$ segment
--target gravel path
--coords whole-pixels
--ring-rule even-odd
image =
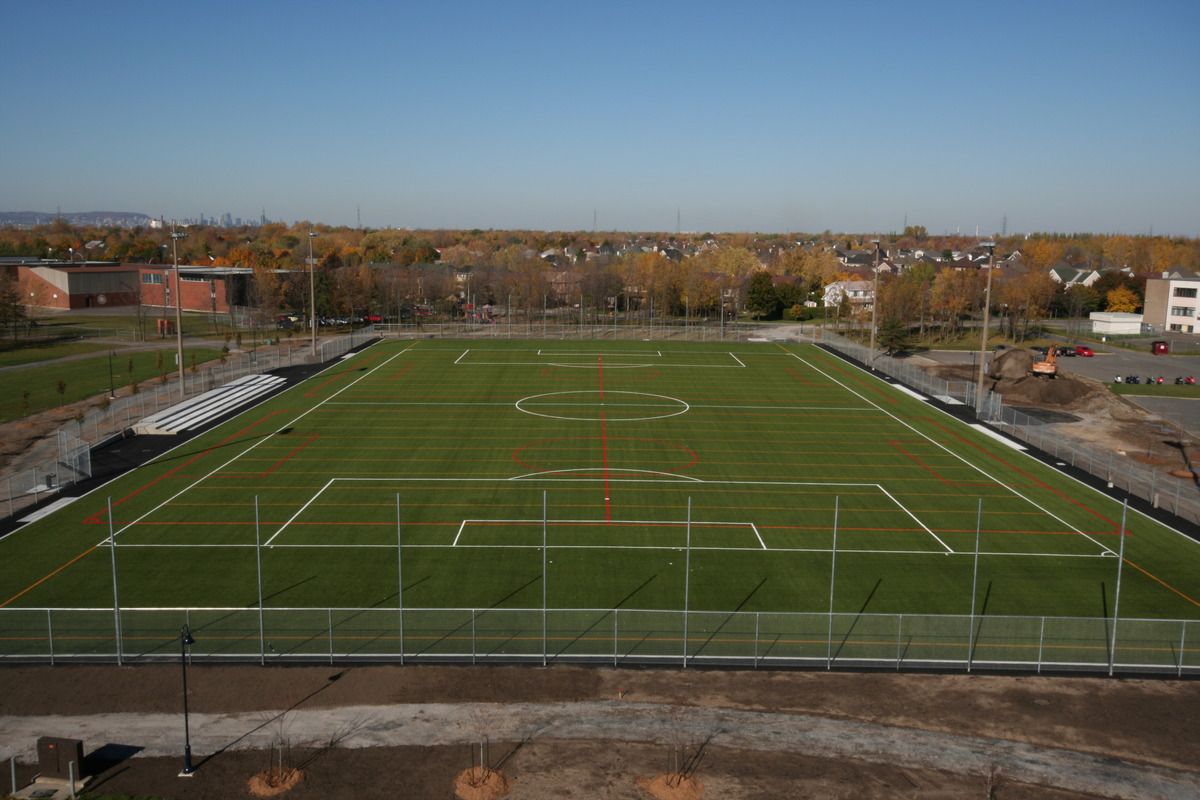
[[[227,750],[264,748],[283,739],[295,746],[377,747],[463,744],[488,736],[493,742],[552,739],[707,744],[753,750],[794,751],[810,756],[837,757],[979,775],[998,765],[1010,780],[1112,798],[1163,798],[1200,797],[1200,775],[1067,750],[984,737],[955,735],[809,715],[615,701],[591,701],[574,703],[444,703],[348,706],[332,709],[242,713],[195,713],[190,716],[192,748],[199,765],[207,755]],[[141,756],[176,756],[182,754],[181,714],[117,713],[73,716],[0,717],[0,758],[34,759],[34,742],[39,735],[58,735],[142,747]]]

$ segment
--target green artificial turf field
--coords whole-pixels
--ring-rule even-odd
[[[184,611],[206,652],[396,652],[396,639],[407,635],[406,653],[425,653],[474,651],[485,627],[496,652],[540,653],[548,635],[556,653],[588,653],[610,640],[625,653],[678,650],[679,622],[646,625],[642,641],[616,636],[612,612],[718,611],[688,632],[690,650],[760,646],[762,616],[804,611],[788,632],[796,652],[826,654],[831,587],[840,638],[882,639],[898,650],[896,615],[1087,617],[1101,626],[1119,601],[1119,617],[1200,621],[1200,543],[1130,511],[1119,600],[1116,596],[1121,505],[811,345],[737,342],[698,344],[604,341],[519,342],[423,340],[377,344],[0,541],[0,652],[46,652],[48,608],[108,609],[103,633],[95,611],[52,611],[61,647],[113,651],[114,572],[128,652],[169,653]],[[995,637],[1039,646],[1035,621],[1019,620]],[[957,647],[974,635],[954,627],[917,637]],[[260,564],[265,634],[257,632]],[[537,611],[544,603],[555,615],[548,634]],[[109,547],[108,498],[118,548]],[[1177,622],[1162,637],[1179,639]]]

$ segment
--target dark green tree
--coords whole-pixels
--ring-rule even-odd
[[[747,308],[755,319],[776,319],[781,309],[780,299],[770,273],[764,270],[759,270],[754,273],[749,282],[747,289]]]
[[[878,341],[885,355],[891,355],[907,349],[911,344],[908,326],[900,319],[896,317],[888,317],[882,323],[878,331]]]

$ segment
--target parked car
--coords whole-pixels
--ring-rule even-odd
[[[1094,357],[1094,351],[1091,347],[1084,345],[1076,345],[1074,349],[1074,354],[1083,357]]]
[[[1075,348],[1071,346],[1062,346],[1057,348],[1057,352],[1059,356],[1066,357],[1073,357],[1077,355],[1077,352]]]

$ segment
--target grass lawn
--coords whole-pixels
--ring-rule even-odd
[[[109,357],[105,356],[61,362],[0,373],[0,422],[9,421],[107,392],[109,388]],[[175,368],[175,352],[169,351],[118,352],[112,360],[112,381],[117,388],[159,376],[165,368],[169,376]],[[198,365],[219,357],[221,350],[210,347],[185,347],[184,358],[190,368],[193,357]],[[58,392],[59,380],[65,384],[63,393]]]
[[[63,357],[87,353],[108,351],[112,346],[100,343],[75,341],[67,342],[53,342],[29,344],[20,341],[15,345],[11,341],[0,345],[0,367],[55,360]]]
[[[124,635],[169,654],[183,612],[216,648],[258,647],[256,607],[259,563],[271,642],[322,651],[326,625],[353,632],[354,647],[384,647],[397,634],[395,609],[440,609],[400,634],[431,648],[454,648],[483,625],[507,647],[540,646],[539,637],[516,634],[546,597],[565,647],[583,648],[619,622],[613,609],[651,615],[683,608],[712,612],[710,645],[750,635],[758,616],[803,612],[816,621],[789,618],[786,642],[824,645],[836,546],[835,611],[849,615],[968,614],[978,540],[977,614],[1097,618],[1111,616],[1122,528],[1121,505],[811,345],[579,341],[531,342],[420,340],[377,344],[0,542],[0,610],[54,607],[112,609],[113,581],[106,501],[112,499],[121,607],[154,608],[130,617]],[[1132,511],[1127,522],[1120,616],[1200,620],[1200,544]],[[81,612],[63,612],[55,629],[87,628]],[[651,647],[660,638],[649,634],[622,647]],[[30,626],[44,625],[44,612],[32,612]],[[858,620],[857,637],[876,623]]]
[[[1162,384],[1124,384],[1110,383],[1109,387],[1114,393],[1122,395],[1192,398],[1200,399],[1200,385],[1177,385],[1172,382]]]

